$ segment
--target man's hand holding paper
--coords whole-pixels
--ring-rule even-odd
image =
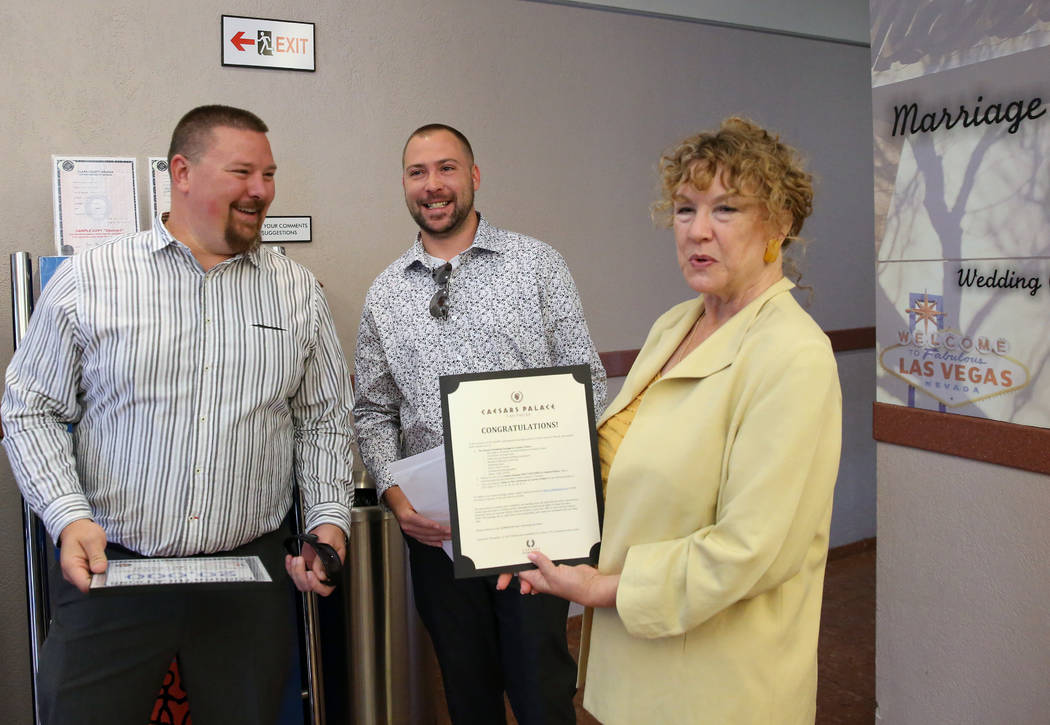
[[[404,533],[429,546],[442,547],[452,559],[450,517],[444,451],[443,447],[439,446],[417,454],[391,463],[389,469],[396,485],[387,489],[384,495],[384,502],[391,509]]]

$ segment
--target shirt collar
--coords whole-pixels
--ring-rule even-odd
[[[505,252],[506,244],[499,229],[489,224],[480,212],[476,212],[478,217],[478,227],[470,247],[460,253],[461,258],[476,249],[498,253]],[[403,268],[407,269],[417,264],[427,269],[432,266],[431,257],[425,250],[422,243],[421,233],[417,232],[414,242],[404,256],[405,263]]]
[[[153,221],[153,233],[149,242],[149,251],[154,253],[170,246],[174,246],[183,249],[192,256],[192,253],[184,243],[176,239],[167,228],[164,222],[168,213],[166,212],[155,217]],[[231,259],[246,258],[256,267],[260,267],[261,261],[261,246],[257,246],[246,253],[232,257]]]

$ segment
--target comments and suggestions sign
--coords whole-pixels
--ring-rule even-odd
[[[262,243],[273,243],[280,244],[292,242],[310,242],[312,237],[312,216],[266,216],[260,234]]]

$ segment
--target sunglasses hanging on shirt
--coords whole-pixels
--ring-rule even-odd
[[[441,319],[447,319],[449,310],[449,300],[448,287],[449,281],[452,271],[452,265],[450,261],[431,270],[431,274],[432,278],[439,288],[430,299],[429,308],[430,313],[434,318]]]

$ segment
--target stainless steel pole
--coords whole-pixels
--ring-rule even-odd
[[[32,265],[29,253],[25,252],[17,252],[10,255],[12,294],[13,322],[13,338],[16,349],[27,331],[33,306]]]
[[[324,688],[319,633],[317,595],[311,592],[301,593],[306,671],[307,678],[306,689],[300,694],[308,705],[310,725],[325,725]],[[305,532],[305,525],[301,493],[297,489],[294,499],[294,508],[296,532]],[[271,245],[271,249],[280,255],[287,255],[283,245]]]
[[[37,698],[37,675],[40,648],[46,636],[50,617],[46,576],[45,553],[40,522],[23,499],[23,527],[28,608],[32,690],[35,720],[39,723],[39,712]],[[33,307],[32,263],[28,252],[18,252],[10,255],[14,345],[16,350],[26,333]]]
[[[318,620],[317,595],[312,592],[301,593],[302,603],[305,654],[307,681],[303,695],[309,706],[310,725],[325,725],[324,691]],[[304,519],[301,493],[297,491],[294,505],[297,531],[304,532]]]
[[[381,536],[383,512],[377,505],[361,506],[356,504],[351,511],[352,546],[347,559],[350,570],[350,591],[348,597],[350,644],[347,687],[352,688],[351,712],[354,725],[392,725],[386,708],[385,661],[387,651],[385,599],[382,590],[386,579],[383,558],[383,541]]]

